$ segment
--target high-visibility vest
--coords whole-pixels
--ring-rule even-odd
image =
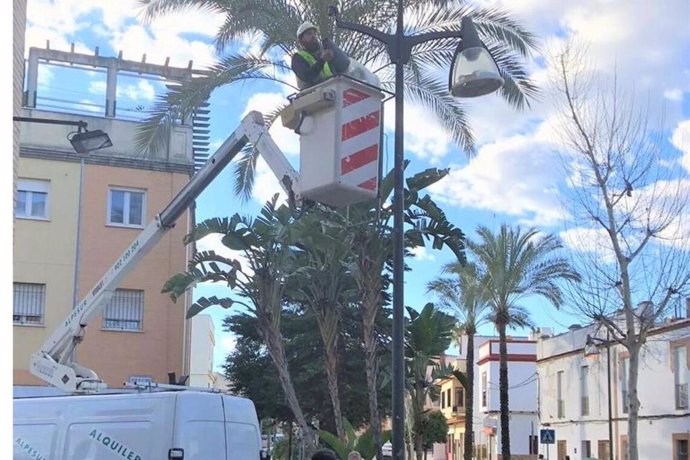
[[[297,53],[304,58],[307,63],[311,66],[317,62],[315,57],[310,53],[305,50],[299,50]],[[325,79],[334,75],[330,67],[328,62],[324,62],[324,64],[320,73],[321,78]],[[302,82],[298,77],[298,81],[301,83],[300,87],[306,86],[306,82]]]

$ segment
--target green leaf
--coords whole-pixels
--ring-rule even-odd
[[[227,298],[219,298],[215,296],[211,297],[201,297],[194,303],[192,305],[187,312],[186,318],[189,319],[200,313],[202,311],[209,307],[213,306],[218,305],[228,310],[234,303],[233,299]]]

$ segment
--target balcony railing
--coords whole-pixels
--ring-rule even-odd
[[[682,384],[675,384],[675,400],[677,409],[688,409],[688,386],[687,382]]]

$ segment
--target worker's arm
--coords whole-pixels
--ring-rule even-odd
[[[301,56],[296,52],[292,57],[291,67],[297,77],[309,86],[312,86],[320,81],[320,76],[323,66],[326,61],[319,57],[313,65],[311,65]]]

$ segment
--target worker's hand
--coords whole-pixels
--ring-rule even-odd
[[[334,56],[334,54],[332,50],[330,49],[324,49],[321,54],[321,58],[326,61],[329,61],[333,60]]]

